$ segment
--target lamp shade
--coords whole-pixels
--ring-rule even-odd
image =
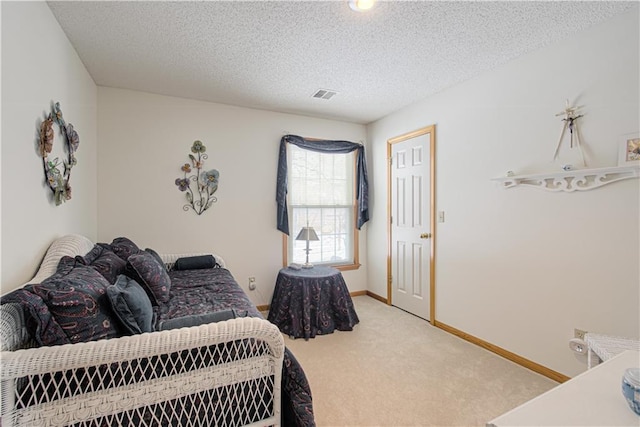
[[[312,241],[318,241],[319,239],[313,227],[303,227],[300,231],[296,238],[296,240],[307,241],[307,240]]]

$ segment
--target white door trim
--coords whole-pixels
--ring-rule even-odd
[[[436,231],[435,192],[435,125],[431,125],[387,140],[387,238],[388,242],[387,251],[387,304],[392,305],[392,243],[391,222],[392,204],[392,196],[391,191],[392,179],[391,160],[392,145],[413,138],[427,134],[429,134],[430,168],[430,225],[432,236],[430,240],[430,290],[429,288],[430,302],[429,321],[433,326],[435,323],[435,299],[436,295],[435,290],[435,240],[437,235]]]

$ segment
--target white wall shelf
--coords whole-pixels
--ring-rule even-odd
[[[640,176],[640,166],[618,166],[613,167],[586,169],[578,169],[566,171],[524,175],[517,175],[492,178],[493,181],[498,181],[503,188],[510,188],[520,186],[537,188],[553,192],[564,192],[585,191],[595,189],[611,183],[627,179],[636,178]]]

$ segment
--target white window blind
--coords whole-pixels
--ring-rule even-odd
[[[331,265],[350,264],[354,262],[354,174],[354,153],[334,154],[319,153],[297,147],[291,144],[289,148],[289,200],[291,224],[291,235],[288,241],[288,258],[290,262],[304,263],[306,259],[306,242],[295,240],[301,228],[308,225],[314,228],[320,241],[310,241],[309,261],[314,264],[327,264]]]

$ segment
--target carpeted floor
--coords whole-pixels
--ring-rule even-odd
[[[428,322],[366,296],[353,298],[360,322],[352,331],[334,333],[309,340],[285,338],[285,342],[303,366],[311,385],[315,415],[318,426],[484,426],[486,422],[530,399],[554,387],[557,383],[432,326]]]

